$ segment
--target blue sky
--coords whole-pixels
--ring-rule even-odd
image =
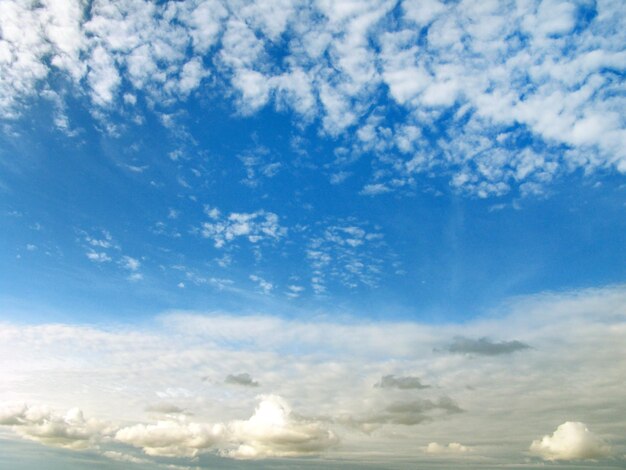
[[[471,405],[484,409],[467,391],[482,373],[500,376],[493,399],[504,403],[517,394],[504,377],[524,370],[541,385],[535,392],[550,401],[555,370],[572,372],[567,380],[585,380],[597,366],[610,384],[625,364],[604,365],[603,357],[618,356],[623,335],[626,213],[625,10],[620,1],[292,1],[191,1],[176,2],[47,0],[39,3],[7,0],[0,3],[0,315],[9,351],[35,350],[41,355],[10,353],[0,398],[11,405],[0,421],[23,437],[57,447],[92,451],[107,463],[148,456],[186,459],[290,457],[329,455],[365,465],[368,445],[385,461],[385,445],[412,462],[434,454],[450,458],[494,458],[501,463],[604,459],[602,465],[618,465],[626,445],[613,431],[624,423],[603,417],[598,399],[616,414],[623,410],[609,384],[601,395],[591,379],[573,412],[555,416],[520,405],[521,431],[495,451],[488,442],[501,433],[488,415],[472,416]],[[167,361],[143,378],[119,376],[120,355],[140,365],[145,359],[129,338],[136,338],[158,357],[194,357],[166,380],[158,374],[174,366]],[[200,429],[208,444],[198,447],[186,441],[157,448],[146,443],[153,432],[192,436]],[[571,363],[536,368],[548,354],[562,354],[560,347],[590,354],[581,372]],[[277,416],[284,432],[309,436],[315,444],[287,449],[271,439],[273,420]],[[69,443],[37,427],[56,421],[91,437]],[[79,341],[63,348],[64,334],[96,338],[98,354]],[[76,407],[118,427],[112,432],[68,410]],[[558,432],[588,443],[586,450],[559,447]],[[107,390],[116,390],[110,401],[137,402],[137,408],[100,406]],[[252,379],[235,392],[224,377],[247,373]],[[200,360],[190,345],[202,344],[202,334],[212,349]],[[80,384],[63,364],[75,363],[87,376]],[[347,327],[362,346],[340,344]],[[422,422],[433,422],[429,441],[420,441]],[[285,354],[299,366],[285,369],[274,355]],[[118,447],[100,453],[100,439],[112,438]],[[335,380],[345,380],[342,394],[328,395]],[[34,376],[44,371],[57,381],[41,385]],[[454,431],[485,425],[484,436]],[[154,423],[159,412],[167,416],[167,432]],[[537,411],[544,427],[529,431]],[[347,396],[360,396],[361,408],[346,403]],[[426,379],[433,387],[403,387]],[[61,393],[82,386],[84,396]],[[223,404],[223,410],[208,404],[209,396]],[[592,423],[601,437],[584,433]],[[50,335],[43,351],[37,337]],[[599,346],[603,333],[616,338]],[[530,444],[546,433],[546,444]],[[139,405],[139,394],[152,398]]]

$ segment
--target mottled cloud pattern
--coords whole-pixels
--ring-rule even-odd
[[[417,177],[437,171],[446,175],[454,188],[484,197],[518,188],[521,193],[536,193],[558,175],[580,169],[590,172],[608,167],[626,173],[626,126],[622,112],[625,104],[621,86],[626,65],[624,9],[621,1],[574,2],[554,0],[517,2],[484,1],[426,2],[374,0],[368,2],[290,1],[198,1],[168,2],[95,0],[87,5],[76,0],[48,0],[32,3],[4,0],[0,28],[0,109],[5,118],[17,119],[39,95],[54,106],[54,124],[70,136],[73,125],[66,112],[66,95],[80,96],[94,117],[109,124],[113,114],[135,121],[145,106],[170,116],[195,93],[210,91],[230,97],[240,114],[252,114],[265,107],[292,112],[303,124],[317,126],[323,133],[340,139],[350,154],[370,154],[377,168],[361,194],[376,195],[415,186]],[[45,84],[52,77],[65,84],[55,88]],[[102,128],[119,130],[119,126],[109,125]]]

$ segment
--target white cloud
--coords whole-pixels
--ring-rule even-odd
[[[107,254],[103,252],[90,251],[86,253],[87,258],[91,261],[98,263],[110,262],[111,261],[111,257]]]
[[[222,454],[233,458],[246,459],[273,457],[289,457],[319,453],[335,445],[338,441],[337,437],[325,426],[321,423],[294,415],[286,401],[277,395],[262,396],[254,413],[248,420],[236,420],[226,423],[211,424],[188,422],[182,417],[177,421],[159,421],[154,424],[137,424],[120,429],[115,433],[114,440],[139,448],[146,454],[155,457],[193,457],[211,451],[218,451]]]
[[[391,191],[391,189],[385,185],[380,183],[372,184],[365,185],[363,189],[361,190],[360,194],[364,195],[373,196],[383,194]]]
[[[240,237],[245,237],[250,243],[257,243],[270,240],[277,241],[286,235],[287,229],[279,224],[279,218],[276,214],[262,210],[251,213],[231,213],[227,216],[219,219],[219,211],[215,212],[212,209],[208,214],[215,221],[202,223],[201,234],[204,238],[209,238],[213,240],[216,248],[221,248],[226,244]]]
[[[325,132],[374,155],[376,162],[389,170],[389,179],[375,182],[391,189],[414,184],[413,174],[440,172],[456,182],[455,188],[482,196],[499,195],[528,183],[540,187],[561,174],[580,168],[588,172],[607,167],[626,172],[626,130],[621,114],[624,105],[619,74],[624,71],[624,20],[620,2],[604,1],[591,4],[554,0],[519,2],[409,2],[381,0],[366,2],[233,1],[229,2],[188,0],[181,2],[120,1],[98,0],[87,6],[77,0],[26,3],[4,0],[0,29],[0,107],[5,117],[17,117],[29,98],[39,95],[46,79],[54,74],[66,76],[76,96],[88,96],[99,119],[107,119],[98,107],[112,111],[117,102],[133,105],[141,93],[153,108],[179,106],[192,92],[209,87],[235,100],[241,113],[252,113],[267,105],[293,110],[305,122],[319,121]],[[366,148],[353,137],[372,115],[372,105],[378,106],[389,135],[376,132]],[[531,142],[514,149],[493,139],[503,131],[519,134],[509,142]],[[517,160],[518,153],[532,150],[538,156],[532,165]],[[406,136],[405,128],[424,130],[438,139]],[[59,127],[71,133],[66,113],[55,116]],[[405,114],[390,113],[388,99]],[[419,165],[413,157],[407,149],[419,150]]]
[[[258,288],[265,294],[269,294],[273,290],[274,286],[273,284],[257,275],[250,275],[249,278],[258,285]]]
[[[139,260],[136,259],[129,256],[123,256],[120,262],[124,268],[130,271],[136,271],[140,268],[141,264]]]
[[[371,229],[355,220],[350,219],[339,221],[335,224],[325,223],[319,233],[313,232],[308,239],[306,254],[312,271],[311,286],[316,294],[325,293],[327,280],[334,279],[346,287],[355,288],[362,284],[373,288],[377,285],[382,267],[392,254],[383,239],[383,234]]]
[[[263,396],[252,417],[245,421],[235,421],[228,424],[231,441],[239,444],[237,448],[226,452],[229,457],[245,459],[273,457],[286,457],[320,453],[339,442],[337,436],[321,423],[295,416],[286,401],[280,397],[275,395]]]
[[[603,441],[591,432],[584,423],[568,421],[559,425],[552,435],[546,435],[542,439],[533,441],[530,447],[531,452],[540,456],[545,460],[572,460],[604,458],[610,455],[610,447]]]
[[[193,457],[214,447],[223,438],[224,428],[221,424],[213,425],[209,424],[191,423],[171,421],[160,421],[155,424],[148,425],[138,424],[120,429],[114,436],[115,440],[141,449],[148,455],[166,457]]]
[[[46,445],[76,450],[94,447],[102,436],[108,433],[106,424],[93,419],[86,420],[81,410],[77,408],[70,409],[64,414],[60,414],[42,406],[23,406],[5,406],[0,409],[0,424],[10,426],[21,436],[27,439],[39,442]]]
[[[456,454],[462,454],[466,453],[471,452],[471,448],[455,442],[450,443],[447,445],[443,445],[436,442],[431,442],[425,447],[425,452],[429,454],[441,454],[445,455]]]

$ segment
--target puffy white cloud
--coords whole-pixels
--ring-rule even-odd
[[[125,427],[116,432],[114,437],[116,441],[142,449],[145,454],[156,457],[194,457],[200,454],[214,450],[230,457],[248,459],[252,458],[281,457],[317,454],[336,444],[338,440],[334,433],[321,423],[305,419],[294,414],[285,400],[275,395],[261,396],[255,412],[249,420],[237,420],[226,423],[210,424],[188,422],[182,418],[177,421],[159,421],[155,424],[139,424]]]
[[[610,448],[606,443],[591,432],[583,422],[566,422],[559,425],[552,435],[546,435],[542,439],[533,441],[530,447],[531,452],[538,455],[546,460],[569,460],[592,459],[602,458],[610,455]]]
[[[105,423],[92,419],[86,420],[81,410],[73,407],[64,414],[57,413],[46,407],[40,406],[23,406],[3,406],[0,410],[0,425],[11,426],[21,436],[27,439],[39,442],[46,445],[76,450],[94,447],[102,436],[110,432]]]
[[[317,454],[336,444],[338,440],[337,436],[322,423],[296,416],[284,399],[275,395],[262,396],[253,416],[245,421],[235,421],[229,424],[230,439],[234,442],[239,444],[237,448],[226,452],[228,456],[245,459],[272,457],[282,457]]]
[[[120,429],[114,437],[117,441],[140,448],[148,455],[166,457],[193,457],[214,447],[223,438],[224,426],[217,424],[187,423],[183,421],[160,421],[155,424],[148,425],[138,424]]]

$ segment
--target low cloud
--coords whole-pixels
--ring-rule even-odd
[[[338,443],[338,437],[321,422],[306,419],[294,414],[288,404],[281,397],[274,395],[263,396],[254,414],[249,420],[232,422],[229,427],[231,441],[240,443],[236,449],[225,452],[229,457],[244,459],[253,458],[298,456],[319,453]]]
[[[236,385],[248,387],[258,387],[259,385],[258,381],[253,380],[249,373],[241,373],[239,374],[230,374],[225,378],[224,382],[231,385]]]
[[[365,432],[370,432],[376,429],[382,425],[397,425],[412,426],[435,420],[438,416],[456,414],[464,411],[454,400],[446,396],[442,396],[435,400],[427,399],[404,401],[396,401],[380,407],[379,410],[363,416],[355,417],[349,417],[342,420],[343,424],[350,425],[358,428]]]
[[[155,424],[138,424],[120,429],[115,435],[115,441],[142,449],[145,454],[156,457],[185,457],[192,458],[206,452],[215,451],[225,456],[238,459],[253,459],[271,457],[300,456],[320,453],[338,442],[336,435],[320,422],[303,418],[293,413],[285,400],[275,395],[260,396],[260,401],[252,417],[247,420],[237,420],[226,423],[211,424],[169,420],[159,421]]]
[[[610,447],[602,440],[596,436],[581,422],[572,422],[568,421],[558,426],[552,435],[545,435],[542,439],[533,441],[530,447],[530,451],[545,460],[551,461],[562,460],[573,460],[594,459],[606,457],[610,455]]]
[[[224,438],[224,427],[220,424],[190,423],[171,421],[160,421],[155,424],[138,424],[120,429],[115,435],[115,440],[131,446],[141,448],[146,455],[165,457],[194,457],[203,452],[211,449]]]
[[[394,388],[403,390],[414,389],[422,389],[429,388],[429,385],[422,384],[420,378],[411,376],[401,377],[396,377],[393,375],[386,375],[380,378],[382,379],[374,387],[381,388]]]
[[[487,338],[473,339],[457,336],[446,350],[452,353],[467,354],[485,355],[489,356],[509,354],[518,351],[531,348],[526,344],[516,340],[512,341],[505,341],[495,342]]]
[[[449,443],[448,445],[443,445],[436,442],[431,442],[426,446],[425,451],[426,453],[431,454],[447,455],[452,454],[463,454],[471,452],[472,450],[471,448],[456,442]]]
[[[101,436],[107,434],[107,429],[105,424],[94,419],[86,420],[81,410],[77,408],[70,409],[64,414],[60,414],[45,407],[24,405],[0,408],[0,425],[11,426],[17,434],[24,438],[51,446],[77,450],[94,447]]]

